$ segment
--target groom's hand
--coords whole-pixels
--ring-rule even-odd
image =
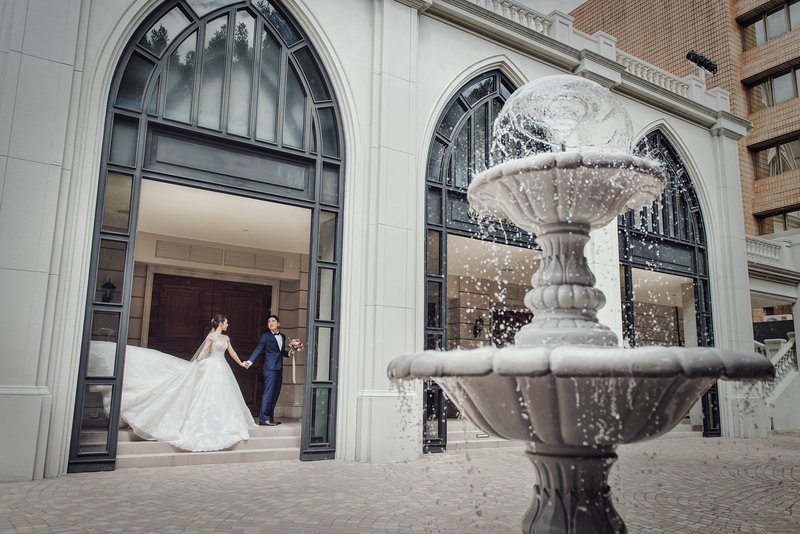
[[[243,362],[243,365],[245,369],[249,369],[253,363],[248,360],[248,361]]]

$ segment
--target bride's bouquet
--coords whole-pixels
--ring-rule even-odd
[[[288,355],[292,360],[292,383],[296,383],[296,369],[295,354],[301,350],[304,346],[304,342],[297,338],[295,338],[290,340],[288,344]]]
[[[302,350],[304,346],[303,341],[297,338],[293,338],[289,343],[289,351],[288,349],[289,356],[294,356],[295,352]]]

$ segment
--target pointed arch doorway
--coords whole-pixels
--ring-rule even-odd
[[[290,13],[275,0],[172,0],[165,2],[140,26],[123,54],[113,80],[108,103],[95,224],[68,472],[114,469],[126,346],[136,342],[138,303],[137,252],[141,253],[147,232],[139,233],[140,209],[145,189],[153,184],[175,188],[165,195],[172,210],[187,202],[188,192],[202,191],[263,204],[271,212],[248,222],[261,229],[287,210],[307,214],[305,285],[297,274],[298,291],[285,297],[296,305],[297,326],[306,333],[302,421],[301,460],[321,459],[334,457],[339,329],[337,322],[340,289],[344,150],[338,107],[327,75],[314,49]],[[277,255],[268,243],[254,247],[225,247],[225,238],[209,241],[172,235],[152,245],[166,255],[184,254],[193,263],[231,267],[206,269],[215,281],[223,273],[277,269]],[[112,368],[98,372],[89,359],[93,341],[113,341],[114,357]],[[207,218],[211,226],[225,215],[213,213]],[[242,276],[226,282],[243,284],[253,280]],[[109,393],[107,405],[98,398],[100,390]],[[273,292],[260,301],[274,303]],[[281,292],[280,282],[271,286]]]

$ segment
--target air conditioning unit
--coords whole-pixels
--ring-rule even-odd
[[[792,320],[792,314],[781,314],[779,315],[765,315],[764,317],[764,321],[766,322],[777,321],[781,321]]]

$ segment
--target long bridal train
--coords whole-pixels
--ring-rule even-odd
[[[121,421],[127,423],[135,433],[145,439],[163,441],[183,450],[198,452],[226,449],[249,437],[249,429],[257,427],[241,395],[239,387],[225,357],[226,341],[218,340],[213,343],[211,356],[191,362],[151,349],[127,345],[122,392]],[[112,375],[116,343],[92,340],[90,347],[89,376],[108,376]],[[102,394],[105,409],[108,414],[111,401],[111,389],[107,386],[92,386],[92,390]]]

